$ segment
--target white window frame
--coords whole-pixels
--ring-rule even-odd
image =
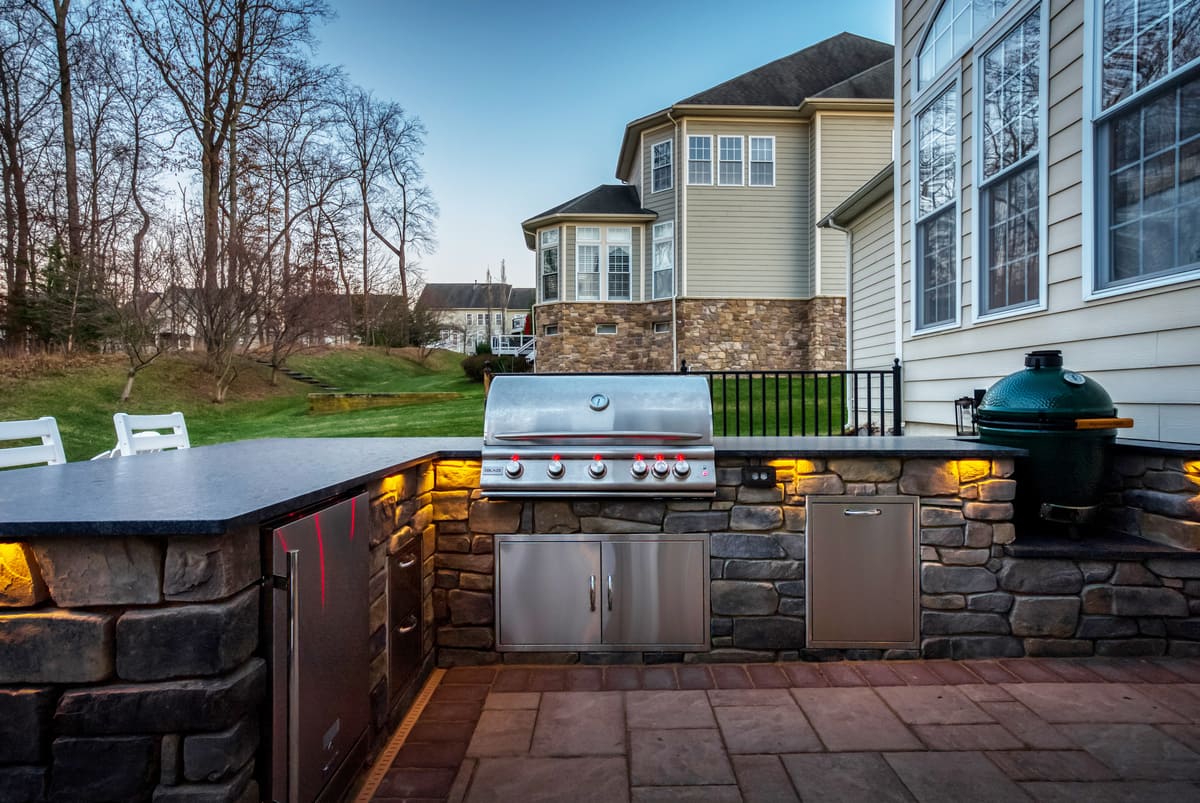
[[[955,0],[944,0],[935,7],[934,12],[925,23],[918,39],[919,44],[912,58],[912,84],[918,96],[926,94],[931,87],[935,86],[952,66],[961,60],[962,55],[969,49],[990,35],[997,21],[1006,17],[1014,0],[1005,0],[1005,6],[999,9],[999,13],[995,13],[975,19],[974,2],[966,0],[964,12],[970,17],[971,34],[963,45],[957,48],[953,48],[953,31],[954,23],[961,14],[952,16],[950,27],[951,39],[951,51],[945,63],[934,68],[927,81],[923,81],[921,69],[925,58],[922,54],[931,36],[939,15],[946,6],[954,4]]]
[[[560,334],[560,328],[558,324],[548,324],[543,326],[543,336],[556,336]]]
[[[673,139],[667,138],[654,143],[650,145],[651,165],[651,193],[654,193],[671,190],[673,186]],[[665,166],[667,170],[665,183],[660,186],[657,176],[655,160],[658,147],[666,145],[667,162]]]
[[[772,135],[749,135],[746,151],[748,167],[746,177],[749,186],[756,187],[776,187],[776,171],[777,163],[776,138]],[[754,140],[766,140],[770,142],[771,150],[771,158],[769,162],[753,159]],[[753,168],[755,164],[771,164],[771,183],[758,183],[753,180]]]
[[[677,279],[675,272],[676,261],[675,250],[674,220],[654,224],[652,228],[651,269],[651,300],[657,300],[671,298],[676,295]],[[661,242],[669,242],[671,246],[671,268],[658,268],[655,257],[656,245]],[[656,274],[667,272],[669,270],[671,274],[671,293],[660,297],[657,293]],[[658,232],[666,227],[670,227],[670,233],[662,236]]]
[[[596,302],[603,299],[604,250],[602,228],[598,226],[575,226],[576,238],[575,272],[576,278],[575,301]],[[581,272],[580,267],[582,263],[581,254],[583,248],[595,248],[596,260],[596,271]],[[581,281],[585,275],[595,277],[595,295],[584,296],[581,291]],[[595,230],[595,238],[584,239],[581,232]]]
[[[558,227],[538,231],[538,238],[537,293],[542,302],[557,302],[563,300],[562,275],[563,275],[562,254],[562,233]],[[551,250],[556,251],[556,271],[552,274],[544,273],[544,253]],[[554,298],[549,298],[544,295],[544,277],[553,274],[556,278],[556,286],[557,292]],[[553,243],[548,242],[548,234],[554,234]]]
[[[1082,188],[1083,199],[1082,298],[1087,303],[1200,280],[1200,264],[1194,269],[1106,286],[1100,285],[1099,274],[1102,268],[1108,270],[1101,263],[1109,258],[1109,248],[1101,246],[1100,239],[1108,237],[1108,231],[1101,231],[1102,209],[1109,201],[1110,186],[1106,169],[1101,169],[1102,161],[1107,165],[1099,132],[1112,119],[1133,108],[1143,106],[1148,98],[1171,85],[1180,83],[1180,77],[1190,73],[1193,79],[1200,79],[1199,60],[1194,60],[1169,72],[1149,86],[1140,88],[1107,109],[1103,109],[1102,74],[1104,65],[1103,46],[1103,0],[1085,0],[1084,11],[1083,95],[1084,121]]]
[[[714,139],[713,135],[688,135],[688,159],[687,182],[688,186],[712,186],[714,182],[714,150],[713,145]],[[692,140],[707,140],[709,156],[707,160],[692,159]],[[707,164],[708,172],[708,181],[692,181],[692,164]]]
[[[1040,0],[1033,2],[1011,3],[993,22],[985,35],[975,40],[972,55],[973,86],[972,137],[974,141],[971,198],[971,225],[973,248],[971,319],[972,324],[1021,316],[1044,311],[1048,308],[1048,210],[1047,171],[1049,84],[1049,10]],[[989,187],[998,183],[1012,173],[1026,168],[1032,160],[1036,160],[1038,181],[1038,301],[992,311],[984,311],[987,271],[984,230],[986,222],[983,206],[985,198],[983,152],[983,56],[1011,33],[1031,15],[1039,14],[1038,95],[1038,130],[1037,154],[1005,167],[986,181]],[[959,111],[960,151],[962,115]]]
[[[632,226],[615,226],[606,228],[604,232],[605,242],[602,253],[604,258],[601,265],[603,288],[603,296],[607,301],[616,302],[629,302],[633,300],[633,241]],[[627,278],[628,292],[625,297],[615,297],[612,293],[612,249],[624,247],[627,253],[628,261],[628,270],[624,272]]]
[[[654,321],[652,324],[652,330],[654,334],[665,334],[670,333],[670,321]]]
[[[602,336],[618,335],[618,325],[615,323],[598,323],[595,327],[595,334]]]
[[[910,267],[910,298],[911,308],[909,331],[914,338],[960,328],[962,324],[962,255],[961,232],[962,108],[961,76],[959,70],[952,69],[921,92],[910,105],[911,192],[910,237],[911,248]],[[950,206],[943,206],[938,211],[953,207],[955,253],[954,260],[955,272],[951,302],[954,313],[952,318],[944,322],[923,327],[919,326],[921,295],[921,255],[918,250],[920,223],[937,213],[920,216],[919,118],[945,91],[951,91],[955,100],[955,185],[951,193],[954,200]]]
[[[719,135],[717,139],[716,166],[716,180],[718,186],[745,186],[746,175],[745,162],[746,156],[745,137],[741,135]],[[734,159],[725,160],[721,158],[721,144],[726,141],[738,141],[739,155],[739,160],[735,163],[739,164],[739,181],[735,182],[723,181],[721,177],[721,165],[726,164],[735,164]]]

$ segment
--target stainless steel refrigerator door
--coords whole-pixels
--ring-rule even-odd
[[[808,497],[807,505],[806,574],[808,647],[871,647],[914,648],[919,646],[916,521],[917,497],[842,497]]]
[[[287,579],[287,587],[274,589],[274,611],[286,610],[285,632],[290,634],[285,653],[280,655],[279,615],[275,615],[275,651],[273,657],[273,702],[278,724],[280,709],[288,712],[283,734],[274,733],[273,757],[278,763],[281,738],[287,745],[289,777],[281,780],[277,762],[273,772],[273,796],[276,800],[311,801],[318,798],[366,728],[369,714],[368,664],[368,573],[369,511],[367,494],[360,494],[271,531],[273,574]],[[294,575],[288,576],[289,553],[293,554]],[[280,673],[281,662],[288,670]]]

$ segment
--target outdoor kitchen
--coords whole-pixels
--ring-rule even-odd
[[[0,798],[84,799],[100,784],[114,798],[167,800],[336,800],[347,794],[388,742],[434,667],[519,664],[650,665],[1097,656],[1200,656],[1199,455],[1183,446],[1126,444],[1115,447],[1099,513],[1082,529],[1019,519],[1023,448],[966,439],[911,437],[713,437],[707,385],[701,376],[498,376],[489,397],[484,439],[347,439],[246,441],[122,460],[25,469],[0,480],[0,605]]]

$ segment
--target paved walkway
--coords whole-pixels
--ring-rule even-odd
[[[1156,801],[1200,801],[1200,659],[1025,659],[988,661],[862,662],[668,666],[456,668],[448,671],[376,793],[376,802],[417,801],[615,803],[621,801],[971,801]]]

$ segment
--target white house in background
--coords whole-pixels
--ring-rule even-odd
[[[527,316],[534,303],[534,288],[517,288],[503,282],[467,283],[428,283],[423,289],[417,304],[438,313],[440,323],[439,338],[434,347],[465,353],[473,353],[477,343],[490,343],[493,336],[515,334],[520,334],[525,326]]]
[[[904,409],[908,433],[945,432],[954,426],[952,401],[1021,368],[1023,352],[1038,348],[1061,348],[1067,367],[1093,376],[1111,393],[1121,413],[1136,420],[1126,437],[1200,443],[1200,3],[1066,0],[972,2],[902,0],[897,7],[895,199],[895,352],[904,364]],[[865,284],[873,268],[865,254],[856,268]],[[865,309],[856,319],[865,339],[872,320]]]

